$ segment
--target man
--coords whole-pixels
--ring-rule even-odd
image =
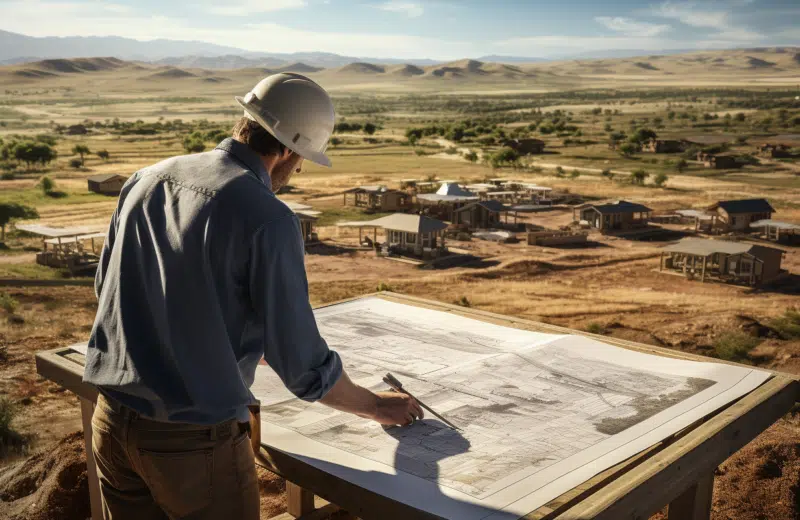
[[[248,406],[257,403],[249,389],[262,356],[295,395],[389,425],[408,424],[423,415],[415,400],[401,393],[375,393],[354,384],[343,370],[341,361],[320,336],[308,299],[303,243],[298,219],[274,194],[301,166],[303,159],[330,166],[324,152],[334,124],[333,103],[325,91],[310,79],[296,74],[278,74],[262,80],[244,99],[236,98],[246,111],[227,139],[211,152],[172,158],[138,172],[125,184],[106,239],[95,282],[99,306],[89,345],[84,380],[98,387],[100,394],[93,418],[93,450],[98,470],[105,519],[191,518],[196,519],[251,519],[259,517],[259,496],[252,449],[248,437]]]

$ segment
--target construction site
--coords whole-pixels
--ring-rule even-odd
[[[758,83],[725,90],[742,76],[698,76],[697,83],[673,84],[674,76],[658,77],[648,89],[620,74],[615,84],[583,63],[541,65],[551,83],[545,92],[527,92],[528,80],[495,79],[488,64],[471,80],[469,63],[451,66],[461,71],[450,84],[443,75],[387,81],[381,98],[364,95],[363,78],[351,70],[324,69],[310,74],[332,90],[337,109],[349,124],[376,124],[373,134],[347,128],[334,133],[330,170],[307,162],[277,196],[297,215],[304,244],[310,302],[318,307],[386,290],[452,314],[504,316],[555,334],[579,334],[615,345],[679,357],[780,372],[790,379],[800,375],[800,173],[795,87],[776,76],[771,92]],[[238,70],[162,75],[157,88],[175,89],[197,79],[192,98],[168,100],[139,75],[163,72],[146,66],[112,65],[116,68],[71,75],[55,71],[61,90],[48,92],[14,66],[0,67],[0,80],[8,91],[0,100],[18,99],[9,92],[42,88],[39,97],[0,112],[2,145],[38,135],[53,136],[57,159],[27,168],[22,160],[14,162],[14,176],[0,181],[0,204],[31,207],[5,220],[0,260],[0,392],[15,410],[0,443],[0,517],[21,520],[53,518],[82,519],[91,516],[81,411],[86,396],[38,374],[34,355],[86,341],[92,330],[97,306],[93,277],[122,185],[137,171],[169,157],[188,153],[193,138],[210,151],[240,111],[230,108],[232,92],[245,92],[253,76]],[[800,518],[800,416],[795,405],[712,469],[710,519]],[[287,514],[287,481],[261,466],[258,470],[262,519]],[[102,107],[74,98],[74,92],[96,95],[95,78],[107,78],[115,95]],[[450,87],[472,113],[435,92]],[[44,107],[53,124],[37,125],[28,119]],[[563,93],[577,73],[589,90]],[[673,520],[664,502],[651,518]],[[750,98],[762,100],[766,108],[739,108]],[[611,65],[629,73],[633,62],[622,58]],[[536,518],[556,518],[563,510],[554,507]],[[659,134],[631,140],[643,128]],[[665,56],[658,67],[680,67]],[[93,151],[89,155],[71,151],[79,144]],[[229,79],[201,83],[200,79],[225,76]],[[735,60],[723,51],[712,59]],[[577,494],[558,507],[574,506]],[[616,132],[626,132],[624,141],[614,141]]]

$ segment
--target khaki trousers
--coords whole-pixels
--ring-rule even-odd
[[[194,519],[218,519],[257,520],[259,516],[259,492],[253,453],[246,426],[233,420],[213,426],[158,422],[141,417],[134,411],[100,394],[92,419],[94,455],[100,483],[104,520]]]

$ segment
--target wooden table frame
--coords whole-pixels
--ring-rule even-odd
[[[669,520],[707,520],[710,516],[714,469],[793,408],[800,397],[800,384],[795,376],[775,372],[765,383],[726,407],[707,416],[682,431],[599,474],[521,518],[527,520],[630,519],[645,520],[669,503]],[[340,507],[358,518],[387,520],[416,519],[432,520],[440,518],[338,478],[263,443],[255,462],[287,479],[287,512],[275,519],[320,519]],[[36,360],[38,373],[80,396],[89,472],[92,519],[101,520],[98,484],[91,452],[91,415],[98,391],[82,381],[84,356],[68,347],[37,353]],[[708,358],[663,348],[581,332],[551,325],[398,294],[384,292],[373,295],[389,301],[446,312],[514,328],[556,334],[581,334],[615,346],[650,354],[682,359],[709,362]],[[331,305],[359,299],[351,298]]]

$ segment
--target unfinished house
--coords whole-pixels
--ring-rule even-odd
[[[659,139],[651,139],[642,145],[642,152],[661,153],[678,153],[684,151],[684,144],[681,140]]]
[[[402,211],[410,207],[411,197],[407,192],[388,188],[382,185],[380,186],[362,186],[345,191],[344,196],[344,205],[347,206],[362,208],[368,211],[381,212],[387,212]]]
[[[540,154],[544,153],[544,149],[546,143],[542,140],[534,138],[525,138],[523,139],[509,139],[504,142],[504,145],[512,149],[521,155],[527,155]]]
[[[702,281],[712,279],[720,281],[753,285],[772,281],[782,275],[781,264],[784,251],[771,247],[731,241],[693,238],[686,238],[675,244],[669,245],[662,249],[660,271],[669,270],[682,273],[689,278],[698,278]]]
[[[738,156],[731,154],[711,154],[703,152],[698,152],[697,157],[697,161],[702,163],[706,168],[723,169],[730,169],[739,168],[743,165],[738,161]]]
[[[319,216],[322,212],[313,210],[312,207],[307,205],[290,201],[283,201],[297,216],[299,220],[304,242],[307,243],[312,243],[318,241],[318,236],[314,228]]]
[[[707,212],[713,217],[712,227],[728,232],[731,231],[750,231],[750,224],[762,220],[770,220],[775,210],[766,199],[744,199],[742,200],[736,200],[720,201],[707,208]]]
[[[37,264],[55,268],[65,268],[73,274],[83,274],[92,272],[96,267],[99,261],[99,253],[106,234],[91,227],[58,228],[37,224],[17,224],[15,229],[42,237],[42,250],[35,255]]]
[[[452,222],[454,225],[471,230],[496,228],[502,224],[502,216],[506,214],[506,220],[510,208],[495,200],[483,200],[466,205],[454,211],[454,216]]]
[[[792,156],[791,149],[788,145],[778,143],[774,144],[770,143],[766,143],[757,147],[757,154],[762,157],[769,158],[788,158]]]
[[[763,238],[767,240],[780,243],[793,244],[800,243],[800,225],[786,222],[777,221],[769,219],[765,219],[754,222],[750,224],[750,228],[756,231]]]
[[[584,231],[562,230],[555,230],[538,227],[532,227],[528,229],[527,238],[528,245],[550,247],[586,245],[588,238],[588,232]]]
[[[448,227],[447,223],[422,215],[415,215],[398,213],[370,221],[343,222],[336,225],[340,227],[359,228],[359,243],[364,244],[363,229],[373,229],[373,237],[372,242],[379,254],[388,255],[396,254],[407,255],[424,258],[434,258],[447,253],[444,235],[444,230]],[[377,242],[377,228],[383,229],[385,233],[385,239],[382,244]]]
[[[454,183],[446,183],[441,185],[437,192],[430,194],[418,194],[416,197],[416,203],[420,212],[435,218],[452,222],[454,218],[454,212],[468,204],[479,201],[478,196]]]
[[[585,221],[592,228],[605,232],[634,229],[647,226],[652,209],[637,203],[621,200],[612,203],[594,204],[583,204],[573,208],[573,217],[575,221]]]
[[[88,190],[95,193],[107,195],[119,195],[128,177],[116,174],[100,174],[88,177]]]

